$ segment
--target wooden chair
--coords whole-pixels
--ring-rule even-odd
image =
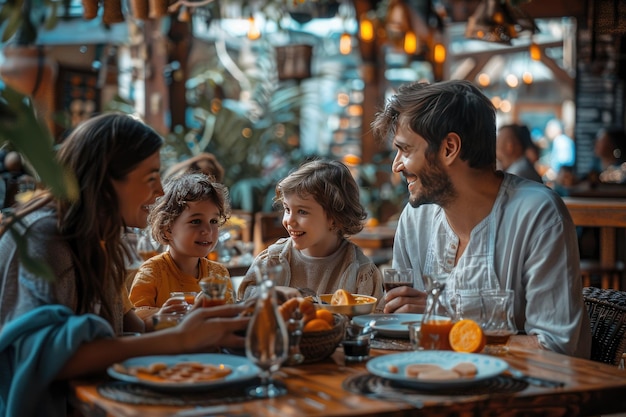
[[[263,250],[280,238],[289,236],[282,224],[282,212],[275,211],[277,212],[259,212],[255,213],[254,222],[254,231],[255,255]]]
[[[622,277],[624,276],[625,267],[623,262],[619,261],[606,265],[597,260],[581,259],[580,266],[583,287],[589,287],[593,285],[592,281],[596,280],[601,288],[606,289],[610,289],[621,290]]]
[[[592,335],[592,342],[591,359],[596,361],[610,364],[618,366],[626,349],[626,292],[610,289],[604,289],[593,287],[583,287],[583,296],[587,309],[590,320]]]

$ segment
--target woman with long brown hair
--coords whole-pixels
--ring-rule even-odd
[[[194,310],[178,326],[136,337],[120,337],[124,331],[143,331],[143,323],[134,313],[124,285],[128,250],[122,239],[123,229],[130,227],[146,228],[148,208],[162,192],[159,173],[162,138],[149,127],[131,116],[118,114],[104,114],[82,122],[62,144],[58,153],[59,162],[75,175],[79,186],[79,197],[75,200],[58,199],[45,193],[18,210],[28,213],[0,238],[0,370],[0,415],[65,415],[65,398],[55,382],[105,369],[111,364],[136,356],[196,352],[217,346],[242,347],[245,339],[233,333],[245,329],[248,319],[238,316],[244,307],[230,306]],[[26,245],[28,255],[47,265],[54,275],[53,280],[26,266],[18,242]]]

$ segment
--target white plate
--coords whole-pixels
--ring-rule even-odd
[[[365,365],[370,373],[413,387],[423,389],[452,388],[470,385],[480,380],[484,380],[499,375],[507,369],[508,365],[504,360],[486,355],[455,352],[451,351],[414,351],[375,357]],[[449,369],[462,362],[471,362],[477,367],[476,377],[434,381],[422,380],[405,376],[405,367],[410,364],[425,363],[438,365],[445,369]],[[390,366],[397,368],[397,373],[390,372]]]
[[[170,382],[162,382],[150,381],[138,378],[134,376],[118,372],[110,366],[107,371],[110,376],[119,380],[148,386],[152,388],[164,390],[202,390],[231,384],[255,378],[260,372],[259,368],[246,358],[237,356],[222,354],[188,354],[186,355],[178,355],[148,356],[132,358],[121,363],[126,367],[135,366],[147,366],[156,362],[172,365],[183,362],[197,362],[205,364],[224,365],[232,369],[232,373],[223,378],[212,381],[205,381],[184,383]]]
[[[410,322],[421,321],[423,314],[368,314],[370,315],[355,316],[352,321],[359,325],[363,326],[372,320],[376,320],[376,324],[372,327],[377,331],[377,335],[400,338],[408,338],[408,325]]]

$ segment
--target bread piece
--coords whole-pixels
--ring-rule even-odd
[[[414,378],[418,377],[421,373],[433,371],[437,371],[444,370],[440,366],[433,364],[421,363],[412,364],[406,365],[405,370],[405,374],[407,377]]]
[[[467,378],[474,377],[477,373],[477,368],[474,363],[468,362],[461,362],[459,363],[450,369],[456,372],[462,377]]]
[[[448,380],[459,379],[461,378],[460,374],[452,370],[441,369],[435,370],[425,372],[421,372],[417,377],[418,380],[430,380],[434,381],[441,380]]]

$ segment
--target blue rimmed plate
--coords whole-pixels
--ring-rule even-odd
[[[114,366],[109,367],[107,371],[110,376],[118,380],[140,384],[155,389],[173,391],[190,391],[211,389],[252,379],[258,376],[261,370],[247,358],[238,356],[222,354],[187,354],[183,355],[161,355],[137,357],[129,359],[120,364],[126,368],[137,366],[149,366],[155,363],[162,363],[169,366],[185,362],[194,362],[219,366],[222,365],[232,370],[231,373],[223,378],[209,381],[181,382],[173,382],[167,381],[163,382],[146,380],[129,374],[117,371]]]
[[[372,320],[375,320],[375,324],[373,328],[377,333],[379,335],[387,337],[404,338],[408,338],[408,324],[414,322],[421,322],[423,314],[399,314],[372,314],[357,316],[353,318],[353,322],[361,326],[363,326]]]
[[[471,385],[478,381],[488,379],[496,376],[508,369],[508,364],[504,360],[486,355],[445,351],[414,351],[381,356],[371,359],[366,365],[369,372],[375,375],[392,380],[401,384],[422,389],[432,389],[451,388]],[[444,369],[449,369],[462,362],[468,362],[476,365],[477,371],[475,377],[444,380],[421,380],[405,375],[405,369],[407,365],[416,364],[432,364],[437,365]]]

